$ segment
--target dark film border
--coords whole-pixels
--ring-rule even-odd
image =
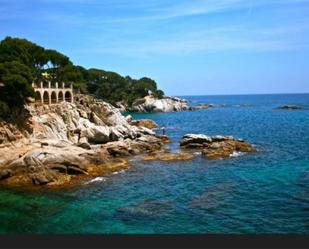
[[[109,248],[214,248],[247,248],[278,248],[282,249],[287,248],[291,248],[295,249],[300,248],[309,248],[309,236],[303,235],[189,235],[184,234],[180,235],[16,235],[0,236],[0,248],[30,248],[34,249],[39,248]]]

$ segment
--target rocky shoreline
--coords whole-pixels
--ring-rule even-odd
[[[190,160],[194,159],[194,153],[190,149],[198,149],[206,159],[227,159],[236,152],[253,152],[257,149],[241,140],[228,136],[215,136],[211,137],[201,134],[186,134],[180,142],[180,148],[187,151],[176,153],[170,153],[164,145],[170,143],[169,137],[156,135],[152,130],[159,127],[154,121],[149,119],[135,120],[123,116],[118,109],[107,103],[86,95],[77,95],[74,104],[65,102],[55,105],[45,106],[32,104],[27,106],[26,110],[28,119],[25,123],[25,129],[20,129],[13,125],[2,122],[0,128],[0,184],[25,187],[34,186],[61,187],[72,186],[84,181],[125,169],[131,166],[129,158],[135,155],[141,155],[140,159],[144,161],[151,161],[155,160],[168,161]]]
[[[107,103],[84,95],[78,95],[74,104],[64,102],[56,105],[46,106],[40,106],[30,105],[26,107],[29,117],[26,125],[31,128],[22,131],[12,124],[2,123],[0,129],[0,183],[5,185],[22,186],[35,185],[58,186],[71,185],[85,179],[131,167],[126,157],[142,153],[154,151],[162,148],[169,140],[163,136],[156,136],[152,130],[140,125],[131,125],[118,109]]]

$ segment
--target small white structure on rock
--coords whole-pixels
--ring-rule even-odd
[[[36,96],[35,100],[40,103],[49,105],[52,104],[56,104],[62,102],[68,102],[73,103],[73,86],[71,83],[69,87],[64,83],[62,82],[59,86],[58,82],[52,83],[49,81],[46,82],[42,82],[38,83],[32,82],[32,86],[34,89]]]

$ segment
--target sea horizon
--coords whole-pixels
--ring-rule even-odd
[[[249,93],[231,94],[205,94],[199,95],[201,94],[184,95],[171,94],[170,96],[185,97],[197,96],[195,97],[203,96],[235,96],[252,95],[309,95],[309,92],[305,92],[303,93],[300,92],[296,93]]]

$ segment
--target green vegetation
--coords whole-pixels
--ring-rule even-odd
[[[25,39],[7,37],[0,42],[0,117],[7,118],[13,110],[22,110],[24,105],[29,97],[34,97],[34,93],[30,83],[33,81],[45,81],[47,72],[50,82],[68,82],[73,83],[74,89],[82,93],[92,94],[96,97],[104,100],[113,104],[119,101],[122,101],[130,105],[137,99],[146,96],[151,92],[156,98],[163,98],[164,92],[158,89],[155,81],[146,77],[139,79],[133,79],[129,76],[124,77],[114,72],[110,72],[95,68],[87,69],[72,63],[68,57],[55,50],[46,49]]]

